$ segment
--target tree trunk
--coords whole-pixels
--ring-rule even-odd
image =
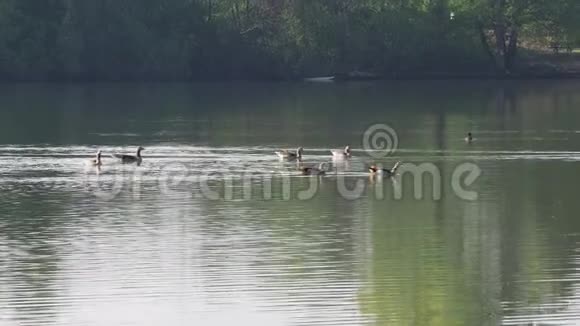
[[[213,11],[213,0],[208,0],[207,3],[207,10],[208,12],[207,17],[207,21],[208,23],[212,21]]]
[[[505,63],[506,47],[506,33],[505,4],[505,0],[495,0],[495,15],[494,32],[496,47],[495,51],[496,53],[496,65],[498,69],[502,72],[506,71]]]
[[[495,41],[495,48],[492,52],[497,70],[503,74],[508,74],[512,72],[515,66],[518,44],[518,30],[513,21],[508,21],[507,14],[508,9],[507,7],[506,0],[493,0],[494,20],[493,30]],[[486,39],[485,35],[483,34],[481,39]]]
[[[517,54],[518,42],[518,31],[516,27],[512,27],[510,31],[508,43],[506,48],[506,52],[504,58],[504,66],[507,73],[512,72],[515,67],[515,63]]]
[[[496,65],[496,61],[494,53],[488,41],[487,37],[483,23],[479,22],[477,27],[479,32],[480,41],[485,52],[489,59],[491,64]]]

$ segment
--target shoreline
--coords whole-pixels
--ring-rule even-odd
[[[445,72],[437,73],[416,73],[364,76],[349,76],[342,74],[319,76],[299,76],[284,78],[229,78],[185,79],[167,79],[145,78],[139,79],[135,78],[119,79],[85,79],[81,78],[77,79],[4,79],[0,80],[0,84],[17,84],[36,83],[67,84],[118,83],[157,83],[161,84],[182,83],[222,83],[237,82],[260,83],[264,82],[268,83],[287,82],[322,83],[368,82],[402,81],[457,80],[559,80],[571,80],[580,79],[580,71],[560,72],[539,72],[528,71],[509,74],[481,73],[449,73]]]

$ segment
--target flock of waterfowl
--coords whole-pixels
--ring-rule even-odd
[[[326,168],[326,163],[321,163],[317,166],[313,166],[305,167],[300,164],[302,162],[304,151],[304,147],[300,147],[295,150],[297,151],[285,150],[275,151],[275,153],[281,160],[290,161],[297,161],[299,170],[304,175],[324,175],[328,172]],[[141,151],[145,149],[142,147],[138,147],[135,155],[121,154],[113,154],[112,158],[120,159],[123,164],[135,164],[140,165],[142,161]],[[394,176],[401,163],[399,160],[392,168],[388,169],[381,168],[374,164],[369,166],[368,170],[371,175],[381,175],[386,177],[390,177]],[[347,146],[343,149],[338,149],[330,151],[334,159],[342,160],[352,157],[351,146]],[[96,155],[95,159],[91,159],[88,163],[93,166],[100,167],[102,164],[102,152],[99,150]],[[472,143],[474,140],[473,135],[470,131],[465,138],[466,143]]]
[[[288,150],[275,151],[275,154],[282,160],[293,161],[297,161],[299,169],[303,175],[325,175],[327,172],[326,163],[320,163],[317,167],[315,166],[306,167],[299,165],[302,160],[304,151],[303,147],[299,147],[295,152]],[[388,177],[394,176],[398,167],[400,166],[401,162],[397,162],[391,169],[382,169],[373,164],[374,165],[369,166],[368,170],[371,175],[382,175]],[[352,157],[351,146],[347,146],[343,149],[329,150],[335,160],[343,160]]]
[[[392,177],[396,175],[397,169],[401,166],[401,161],[394,163],[394,166],[389,169],[382,168],[374,164],[371,165],[367,168],[372,177],[377,175],[387,177]],[[296,161],[300,163],[303,157],[304,149],[303,147],[299,147],[296,151],[284,150],[276,151],[275,153],[281,160]],[[327,171],[325,168],[326,163],[320,163],[318,167],[304,167],[299,164],[298,166],[303,175],[324,175]],[[338,149],[330,151],[334,159],[342,160],[350,158],[352,154],[350,146],[347,146],[343,149]],[[473,136],[472,132],[468,132],[465,138],[465,142],[470,144],[475,140]]]
[[[275,151],[275,153],[281,160],[302,162],[304,149],[300,146],[295,152],[288,150]],[[145,149],[142,147],[138,147],[135,155],[121,154],[113,154],[112,157],[120,160],[124,164],[135,164],[140,165],[142,161],[141,151]],[[323,175],[327,174],[326,163],[322,162],[317,166],[306,167],[299,165],[299,169],[303,175]],[[375,165],[369,166],[369,172],[372,174],[383,174],[386,176],[390,176],[394,175],[396,170],[400,164],[398,161],[392,169],[380,169]],[[346,159],[352,157],[350,146],[346,146],[343,150],[330,150],[335,159]],[[88,161],[88,164],[97,167],[103,166],[102,155],[102,151],[99,150],[96,154],[95,158]]]

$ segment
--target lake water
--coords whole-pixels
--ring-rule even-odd
[[[82,85],[0,84],[0,325],[384,325],[580,325],[580,173],[580,81],[499,82],[495,81],[407,82],[367,84],[90,84]],[[295,162],[280,162],[273,152],[281,148],[293,149],[304,146],[304,166],[328,162],[326,177],[300,176]],[[401,160],[403,172],[424,167],[434,174],[423,177],[404,172],[392,179],[369,178],[366,167],[373,162],[388,167]],[[389,125],[388,141],[370,145],[389,146],[390,151],[365,151],[365,131],[379,124]],[[110,153],[133,153],[138,145],[145,147],[141,166],[120,164]],[[354,156],[348,160],[332,160],[328,149],[352,146]],[[103,150],[103,165],[99,170],[86,164],[98,149]],[[463,139],[470,130],[477,139],[469,145]],[[459,171],[475,172],[471,180]]]

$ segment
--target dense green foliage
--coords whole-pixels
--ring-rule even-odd
[[[573,40],[577,35],[578,0],[0,0],[0,79],[33,80],[53,79],[66,80],[130,80],[134,79],[181,80],[242,78],[255,79],[283,78],[363,70],[389,75],[462,71],[486,71],[495,68],[502,73],[512,70],[516,63],[518,45],[525,41]]]

